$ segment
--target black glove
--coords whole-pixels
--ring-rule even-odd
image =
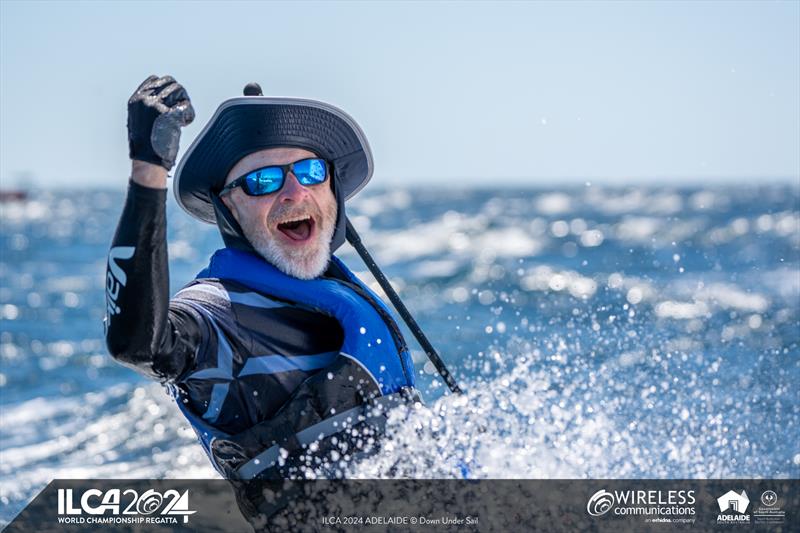
[[[127,122],[130,158],[159,165],[169,170],[174,166],[179,146],[180,128],[191,123],[195,116],[189,97],[185,89],[170,76],[158,77],[151,74],[137,89],[128,101],[128,122]]]

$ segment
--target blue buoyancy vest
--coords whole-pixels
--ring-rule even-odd
[[[354,362],[374,381],[375,387],[387,399],[414,389],[414,372],[412,360],[404,341],[386,305],[367,287],[336,257],[330,258],[343,279],[327,277],[308,280],[303,280],[286,275],[258,256],[235,249],[227,248],[218,251],[212,256],[209,266],[198,274],[197,279],[211,278],[234,281],[263,296],[292,302],[336,319],[343,329],[344,339],[337,359],[346,358]],[[182,389],[172,384],[170,390],[178,405],[195,430],[206,452],[217,470],[226,477],[233,475],[222,466],[213,446],[214,441],[231,437],[188,408]],[[311,436],[324,435],[335,426],[339,432],[347,428],[340,420],[344,417],[343,410],[332,409],[329,419],[308,428],[296,428],[301,441]],[[273,456],[278,448],[263,451],[258,457]],[[182,379],[192,379],[192,372]],[[255,458],[255,464],[264,463]],[[335,361],[329,367],[337,367]]]

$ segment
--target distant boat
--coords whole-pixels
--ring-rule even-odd
[[[27,200],[28,196],[27,191],[21,190],[0,190],[0,203],[13,202],[19,202]]]

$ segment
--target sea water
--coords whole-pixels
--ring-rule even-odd
[[[392,415],[391,434],[375,461],[348,467],[352,477],[583,478],[800,477],[800,188],[794,185],[687,187],[612,187],[588,185],[552,189],[366,189],[347,208],[364,241],[467,394],[452,397],[419,348],[413,353],[425,407]],[[103,326],[106,253],[124,201],[124,190],[33,191],[28,201],[1,204],[0,313],[0,522],[8,521],[53,478],[216,477],[193,433],[161,386],[112,361],[104,347]],[[174,293],[197,273],[221,241],[215,229],[185,216],[169,198],[170,289]],[[378,288],[355,253],[346,245],[338,253],[364,280]]]

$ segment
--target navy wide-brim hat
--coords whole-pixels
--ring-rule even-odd
[[[343,243],[345,222],[344,201],[352,197],[367,184],[373,173],[373,159],[365,134],[352,117],[340,109],[328,103],[307,99],[284,97],[245,96],[228,99],[221,104],[209,122],[194,141],[181,160],[174,175],[173,186],[177,203],[192,216],[205,222],[218,224],[227,245],[246,249],[250,248],[238,225],[218,195],[230,170],[243,157],[263,149],[284,146],[304,148],[327,160],[333,169],[332,183],[339,208],[332,246],[333,251]]]

